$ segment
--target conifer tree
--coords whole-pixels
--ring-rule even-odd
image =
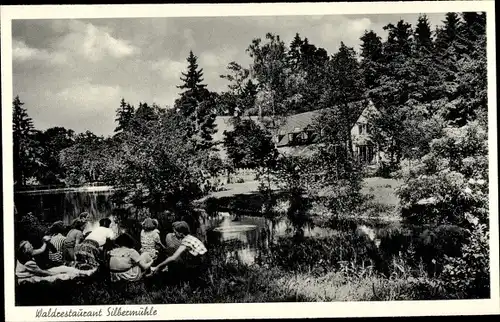
[[[369,89],[373,89],[375,87],[379,84],[378,80],[382,71],[383,51],[381,37],[378,36],[374,31],[370,30],[371,31],[365,31],[364,35],[359,39],[362,41],[361,46],[361,51],[360,55],[362,59],[361,66],[363,73],[366,87]]]
[[[16,96],[13,102],[13,152],[14,174],[14,182],[18,185],[26,185],[27,179],[34,173],[35,157],[35,149],[33,137],[34,133],[34,127],[32,119],[28,114],[26,108],[23,107],[24,103],[20,100],[19,96]]]
[[[133,106],[126,102],[124,98],[122,98],[120,102],[120,107],[117,109],[116,114],[116,118],[115,120],[118,124],[114,131],[116,133],[120,132],[125,131],[129,128],[135,113]]]
[[[180,93],[180,97],[175,102],[175,108],[182,116],[188,120],[188,128],[186,132],[189,137],[195,140],[196,144],[199,148],[208,148],[211,146],[212,136],[215,131],[215,123],[216,111],[215,107],[216,99],[216,94],[209,91],[203,83],[203,69],[198,66],[197,58],[191,50],[186,60],[188,61],[187,72],[182,72],[182,77],[180,78],[183,83],[177,87],[185,91]]]

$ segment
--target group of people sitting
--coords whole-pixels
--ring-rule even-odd
[[[68,232],[64,223],[59,221],[52,224],[43,240],[43,245],[36,250],[28,240],[21,241],[16,251],[16,276],[19,282],[64,279],[70,279],[77,276],[91,275],[100,268],[109,273],[111,281],[117,281],[121,280],[134,281],[160,273],[168,271],[169,267],[196,267],[202,265],[207,249],[201,240],[191,234],[189,225],[184,221],[177,221],[172,224],[172,231],[166,235],[165,244],[161,240],[157,220],[148,217],[142,223],[142,229],[140,233],[140,246],[129,233],[117,233],[111,228],[112,222],[109,218],[100,219],[97,227],[85,212],[78,218],[73,221]],[[36,258],[44,258],[44,253],[47,260],[40,266]]]

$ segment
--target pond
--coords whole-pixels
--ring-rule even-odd
[[[215,216],[204,215],[200,220],[200,227],[198,234],[207,244],[208,248],[223,248],[226,253],[227,261],[232,259],[247,264],[253,264],[262,253],[266,251],[271,243],[280,237],[287,236],[293,233],[290,223],[284,218],[272,221],[262,217],[241,214],[237,216],[231,215],[224,209],[220,209]],[[93,215],[97,223],[99,219],[106,217],[113,219],[110,215],[115,207],[111,197],[113,191],[104,187],[90,187],[75,189],[65,189],[53,191],[36,191],[19,193],[15,194],[15,203],[19,214],[31,212],[42,220],[49,222],[61,220],[68,224],[81,213],[85,211]],[[333,225],[334,229],[318,227],[305,227],[304,232],[305,237],[325,237],[332,236],[341,231],[353,231],[361,226],[368,230],[375,229],[389,225],[388,223],[367,222],[356,219],[344,220]],[[125,231],[124,227],[120,227],[115,221],[113,227],[115,231]]]

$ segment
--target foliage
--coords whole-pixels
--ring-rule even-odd
[[[106,172],[106,156],[104,148],[105,144],[104,138],[97,136],[89,131],[85,131],[87,132],[76,135],[74,142],[72,145],[62,150],[59,155],[59,161],[61,165],[65,170],[66,183],[71,184],[78,184],[80,185],[89,182],[101,181]]]
[[[180,200],[191,200],[201,194],[201,185],[204,183],[202,153],[197,152],[192,142],[185,140],[185,129],[181,123],[186,120],[181,118],[175,113],[157,115],[157,120],[143,126],[141,133],[125,132],[123,136],[122,151],[122,167],[118,169],[113,179],[113,184],[120,187],[128,188],[132,192],[131,199],[135,201],[136,205],[149,207],[152,212],[157,212],[167,205],[171,205]]]
[[[428,223],[454,223],[462,226],[465,222],[462,214],[472,210],[480,219],[483,224],[488,222],[488,189],[487,180],[488,176],[487,139],[487,132],[477,123],[473,123],[460,128],[450,128],[445,131],[443,138],[435,139],[431,145],[431,151],[421,159],[420,163],[415,165],[406,183],[400,187],[399,193],[404,217],[413,222]],[[454,207],[448,207],[451,203]]]
[[[75,135],[73,130],[66,129],[63,127],[53,127],[43,131],[36,131],[35,134],[34,139],[39,148],[40,165],[36,169],[35,176],[40,184],[57,184],[65,179],[65,169],[59,161],[59,155],[61,151],[73,145],[75,141]]]
[[[469,213],[465,213],[465,218],[469,224],[468,232],[470,233],[469,242],[464,244],[461,250],[463,255],[459,257],[444,256],[447,263],[444,267],[443,273],[441,277],[449,292],[458,293],[461,297],[472,296],[475,298],[482,298],[490,296],[489,292],[490,288],[490,272],[489,268],[490,264],[489,257],[489,233],[487,225],[480,223],[480,219]]]
[[[236,118],[233,131],[224,131],[224,145],[227,150],[228,157],[233,163],[236,168],[243,168],[254,169],[266,167],[272,167],[275,159],[277,155],[277,151],[269,133],[253,120],[245,118],[241,119]]]

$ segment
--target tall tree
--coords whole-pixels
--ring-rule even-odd
[[[190,51],[189,55],[186,60],[187,60],[188,64],[187,72],[182,72],[181,81],[184,83],[178,86],[178,88],[196,93],[201,90],[206,88],[207,85],[202,83],[204,81],[203,76],[203,69],[199,67],[197,61],[198,57],[194,55],[193,51]]]
[[[35,140],[33,139],[34,131],[33,121],[29,116],[25,107],[23,107],[24,103],[20,100],[19,96],[16,96],[13,102],[13,145],[14,181],[16,185],[26,185],[27,181],[34,173],[36,164],[36,151]]]
[[[357,103],[365,98],[364,84],[361,70],[353,48],[346,46],[342,41],[339,50],[339,51],[333,55],[328,65],[328,79],[326,80],[328,88],[321,97],[322,105],[329,108],[327,113],[335,115],[335,124],[331,126],[337,134],[337,138],[336,142],[328,142],[334,144],[339,144],[344,146],[343,150],[352,156],[352,140],[350,130],[355,121],[360,114],[361,105],[351,103]]]
[[[181,81],[184,82],[177,87],[184,90],[175,102],[175,108],[182,116],[188,120],[187,126],[188,126],[187,136],[197,142],[197,147],[201,149],[211,148],[212,144],[212,136],[215,131],[215,125],[217,94],[209,91],[203,83],[203,69],[198,67],[197,58],[191,50],[187,60],[188,64],[187,71],[182,73]]]
[[[135,111],[134,107],[127,103],[123,97],[120,102],[120,107],[117,109],[115,122],[119,123],[118,124],[114,131],[116,133],[123,131],[125,131],[130,127]]]
[[[436,34],[436,46],[438,50],[444,55],[450,55],[449,49],[453,49],[461,53],[463,50],[460,45],[460,32],[462,28],[462,23],[458,14],[454,12],[450,12],[445,15],[445,19],[443,22],[443,26],[437,29]]]
[[[370,91],[370,95],[374,97],[380,112],[373,120],[375,132],[373,136],[380,146],[390,157],[391,162],[393,166],[398,165],[403,155],[404,145],[412,143],[403,134],[406,128],[404,122],[408,115],[410,107],[407,103],[410,98],[412,98],[418,77],[414,73],[413,62],[412,41],[413,43],[411,25],[400,19],[396,25],[392,24],[385,25],[384,29],[388,31],[388,37],[386,41],[383,45],[384,49],[384,65],[383,72],[380,76],[380,85]]]
[[[360,55],[362,59],[361,62],[361,67],[363,71],[364,78],[366,87],[371,90],[379,84],[379,77],[381,76],[383,59],[383,47],[381,37],[378,36],[374,31],[370,30],[371,31],[365,31],[364,35],[359,39],[362,41],[361,46],[361,51]]]
[[[431,29],[430,24],[426,15],[422,15],[418,17],[418,21],[414,32],[415,42],[418,50],[424,50],[431,51],[433,46],[432,33]]]
[[[283,103],[285,95],[285,85],[287,74],[285,69],[287,64],[286,47],[280,36],[271,33],[267,33],[265,38],[267,42],[263,44],[260,38],[253,39],[251,45],[246,49],[253,61],[251,70],[253,75],[258,82],[260,90],[260,96],[266,96],[264,104],[258,104],[260,109],[259,115],[264,114],[271,116],[273,124],[270,126],[277,127],[277,121],[274,116],[285,115],[287,112]]]

